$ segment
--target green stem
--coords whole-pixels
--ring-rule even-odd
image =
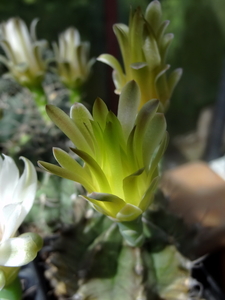
[[[22,299],[22,290],[19,278],[17,276],[16,278],[12,283],[5,287],[1,290],[0,291],[0,300],[18,300]]]
[[[50,122],[50,120],[46,112],[45,107],[48,101],[44,90],[42,86],[38,86],[40,87],[30,88],[30,90],[32,95],[34,99],[39,112],[40,113],[42,117],[46,124]]]
[[[141,216],[135,220],[128,222],[121,222],[117,223],[121,234],[129,245],[133,247],[140,247],[143,245],[145,237],[144,236],[143,231],[143,227],[142,220]]]

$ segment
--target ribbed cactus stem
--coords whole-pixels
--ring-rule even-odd
[[[128,245],[134,247],[140,247],[142,246],[144,241],[143,226],[141,218],[141,216],[136,219],[132,221],[128,222],[119,222],[117,223],[121,234],[124,238]]]

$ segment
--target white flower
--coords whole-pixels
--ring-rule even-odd
[[[64,32],[60,34],[59,39],[59,45],[53,42],[53,45],[57,67],[57,72],[61,80],[68,88],[73,89],[78,87],[84,83],[87,79],[90,73],[92,66],[96,59],[89,59],[89,55],[90,45],[88,42],[81,42],[80,37],[79,31],[71,26]]]
[[[21,157],[25,164],[25,170],[20,178],[18,169],[13,159],[5,155],[3,160],[0,156],[0,266],[11,267],[18,267],[26,264],[35,258],[42,245],[41,239],[37,234],[31,233],[26,233],[19,236],[15,237],[16,232],[30,210],[33,204],[35,197],[37,185],[37,177],[35,169],[31,162],[27,158]]]
[[[1,44],[9,60],[1,56],[1,60],[8,68],[11,74],[20,84],[29,88],[34,87],[39,87],[43,79],[45,72],[46,68],[46,64],[43,60],[41,54],[42,48],[46,46],[46,41],[37,41],[36,39],[35,28],[37,23],[37,19],[33,20],[31,24],[30,34],[24,21],[19,18],[12,18],[5,22],[1,23],[0,27],[1,35]]]

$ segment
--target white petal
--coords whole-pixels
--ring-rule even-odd
[[[26,37],[22,35],[27,35],[29,34],[25,24],[23,21],[17,18],[12,18],[8,20],[9,21],[5,24],[6,32],[6,41],[7,39],[15,55],[18,64],[19,63],[26,62],[28,58],[26,57],[27,53],[26,44]]]
[[[33,204],[35,198],[37,186],[37,175],[34,167],[32,163],[27,159],[23,157],[21,157],[25,164],[25,168],[23,173],[19,180],[18,185],[17,185],[13,195],[12,203],[15,203],[20,202],[21,204],[21,210],[20,215],[16,220],[16,225],[14,225],[18,228],[21,224],[26,216],[29,212]]]
[[[2,233],[1,242],[2,242],[8,239],[13,236],[16,232],[19,226],[17,226],[17,221],[21,214],[22,207],[20,203],[12,203],[14,204],[10,204],[3,207],[1,213],[1,223]]]
[[[39,237],[38,236],[39,240],[36,244],[37,237],[33,238],[34,234],[36,237],[37,235],[32,233],[28,233],[15,238],[11,238],[0,244],[0,265],[4,266],[13,267],[18,267],[26,264],[33,260],[36,257],[37,253],[40,249],[40,242],[41,238]]]
[[[33,204],[35,197],[37,185],[37,177],[36,172],[34,167],[30,161],[24,158],[22,158],[25,164],[24,171],[22,175],[19,180],[19,173],[17,168],[13,160],[6,155],[4,160],[1,159],[0,162],[1,169],[0,170],[0,228],[1,240],[4,241],[14,235],[26,216],[30,210]]]
[[[2,163],[1,162],[0,175],[0,202],[0,207],[2,207],[5,205],[10,203],[13,195],[13,192],[15,188],[19,178],[19,172],[15,163],[11,157],[4,155],[4,159]]]

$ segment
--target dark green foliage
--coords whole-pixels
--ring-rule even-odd
[[[222,68],[222,63],[224,55],[224,51],[225,41],[224,36],[216,15],[209,1],[202,0],[197,2],[193,0],[187,1],[173,1],[174,6],[171,5],[170,9],[176,11],[175,18],[181,20],[177,23],[177,30],[173,27],[175,33],[176,47],[173,52],[170,62],[174,67],[179,66],[183,68],[183,75],[171,101],[170,109],[167,116],[168,124],[168,129],[170,134],[179,133],[195,129],[197,118],[201,109],[210,104],[214,104],[216,100]],[[164,0],[167,5],[171,2]],[[173,25],[173,19],[171,14],[171,22]],[[179,13],[183,19],[179,19]],[[178,39],[177,41],[176,31],[178,34]],[[185,4],[185,10],[183,7]]]

